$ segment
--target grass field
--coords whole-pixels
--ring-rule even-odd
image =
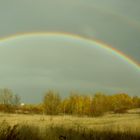
[[[31,139],[44,139],[53,140],[57,139],[64,140],[66,139],[71,140],[75,139],[79,140],[88,139],[94,139],[92,140],[101,139],[105,140],[108,139],[117,139],[115,140],[122,139],[140,139],[140,116],[138,108],[137,110],[130,110],[129,113],[123,114],[107,114],[101,117],[91,117],[63,116],[59,116],[35,115],[33,114],[29,115],[19,114],[10,114],[0,113],[0,123],[5,125],[5,120],[8,124],[6,129],[13,131],[15,125],[19,123],[22,129],[23,130],[18,130],[21,131],[30,129],[29,133],[33,135],[32,136]],[[38,138],[37,136],[33,137],[33,136],[38,134]],[[31,132],[33,129],[34,133],[33,134]],[[2,124],[1,126],[1,132],[2,130]],[[28,136],[29,138],[29,135],[25,135]],[[2,139],[1,136],[0,139]],[[6,140],[9,138],[5,139]]]

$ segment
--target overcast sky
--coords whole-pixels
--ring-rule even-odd
[[[139,94],[140,90],[139,88],[140,78],[140,70],[136,69],[119,58],[113,58],[109,53],[105,53],[103,50],[95,49],[96,45],[91,49],[90,44],[66,39],[65,42],[61,36],[60,41],[58,36],[52,39],[46,37],[43,41],[39,36],[37,41],[33,38],[27,39],[27,38],[16,40],[12,42],[5,42],[0,43],[0,66],[1,64],[0,73],[1,78],[0,81],[0,87],[8,86],[17,92],[24,94],[23,101],[30,102],[31,95],[34,91],[39,92],[43,92],[48,85],[52,88],[57,87],[63,89],[63,84],[69,90],[72,86],[76,89],[80,89],[80,84],[88,85],[84,90],[87,88],[91,90],[94,84],[94,91],[101,90],[110,92],[125,91],[131,94]],[[0,38],[24,32],[66,32],[92,38],[96,38],[101,41],[111,45],[134,59],[140,63],[140,7],[140,0],[70,0],[69,1],[63,0],[0,0]],[[38,101],[42,98],[38,96],[33,101]],[[74,57],[71,59],[62,60],[67,57],[73,56]],[[71,69],[68,64],[70,64],[76,69]],[[70,46],[69,49],[65,50],[65,46]],[[28,92],[24,93],[24,88],[26,88]],[[30,92],[30,99],[26,98]],[[44,75],[48,75],[47,80],[44,77]],[[52,55],[58,56],[57,58],[50,56]],[[47,59],[51,57],[51,62]],[[77,52],[73,55],[73,51]],[[39,81],[35,83],[35,79]],[[99,70],[104,69],[104,72]],[[13,45],[12,49],[9,47]],[[51,49],[47,46],[53,47]]]

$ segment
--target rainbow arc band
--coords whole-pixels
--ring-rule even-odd
[[[134,60],[133,59],[122,52],[118,50],[115,48],[114,48],[110,45],[108,45],[104,43],[103,42],[96,39],[86,37],[75,34],[63,32],[27,32],[25,33],[20,33],[16,34],[6,37],[4,37],[0,38],[0,42],[5,42],[9,40],[13,40],[21,37],[32,36],[44,35],[51,36],[62,36],[73,39],[81,41],[87,41],[92,44],[97,45],[99,47],[104,49],[117,56],[126,61],[135,67],[140,70],[140,64]]]

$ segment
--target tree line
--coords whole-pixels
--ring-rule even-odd
[[[128,109],[136,108],[140,108],[140,98],[136,96],[132,97],[125,93],[120,93],[111,95],[107,95],[102,93],[97,93],[91,96],[87,95],[83,95],[78,92],[72,92],[69,97],[62,99],[58,93],[50,90],[51,91],[46,92],[45,96],[44,97],[43,103],[46,114],[50,114],[53,115],[62,113],[63,114],[78,115],[95,116],[102,115],[107,112],[121,113],[125,113]]]
[[[105,114],[106,112],[119,113],[123,113],[127,112],[128,109],[136,108],[140,108],[140,97],[136,96],[129,96],[129,95],[125,93],[121,93],[110,95],[105,94],[101,93],[97,93],[92,95],[83,95],[79,92],[71,92],[69,96],[65,98],[62,98],[58,92],[52,90],[48,90],[44,95],[43,100],[42,98],[42,103],[38,104],[30,104],[21,105],[20,101],[20,97],[16,94],[13,94],[12,90],[6,89],[1,89],[0,92],[0,111],[18,113],[33,113],[53,115],[62,115],[69,114],[67,115],[92,116],[99,116]]]

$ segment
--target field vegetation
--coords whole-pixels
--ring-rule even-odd
[[[22,113],[44,114],[51,115],[58,115],[62,114],[67,115],[90,116],[99,116],[103,115],[107,112],[120,113],[126,113],[128,109],[139,108],[140,108],[140,98],[137,96],[132,97],[125,93],[121,93],[110,95],[105,94],[101,93],[96,93],[91,96],[87,94],[83,95],[79,92],[71,92],[69,97],[63,98],[62,98],[59,93],[54,91],[50,90],[45,93],[41,103],[39,104],[29,104],[21,105],[20,102],[20,97],[12,92],[11,90],[7,89],[1,89],[0,92],[0,110],[1,112]]]
[[[23,140],[27,139],[38,140],[89,140],[111,140],[109,139],[118,140],[139,140],[140,138],[140,116],[139,112],[140,110],[136,109],[138,110],[132,109],[134,110],[129,110],[129,112],[128,113],[120,114],[112,114],[108,113],[103,116],[97,117],[82,117],[67,115],[47,115],[31,114],[13,114],[1,113],[0,116],[1,120],[0,125],[0,139],[3,140],[13,140],[11,139],[18,140]]]
[[[63,140],[140,140],[140,98],[136,96],[132,97],[124,93],[120,93],[111,95],[107,95],[102,93],[97,93],[91,96],[87,95],[83,95],[78,92],[72,92],[68,98],[62,98],[57,92],[50,90],[45,93],[41,104],[20,104],[20,97],[8,89],[1,89],[0,92],[0,140]]]

